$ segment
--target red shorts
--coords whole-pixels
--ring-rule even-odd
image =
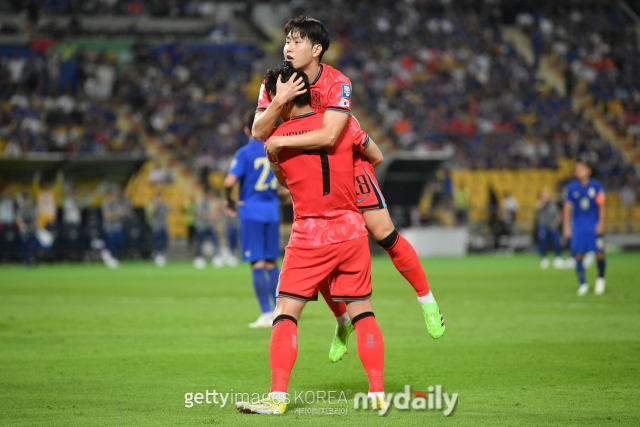
[[[281,298],[289,298],[304,302],[317,301],[319,288],[330,282],[329,288],[333,301],[359,301],[369,299],[371,295],[371,261],[368,242],[368,237],[361,237],[348,241],[316,247],[310,247],[286,246],[276,297]]]
[[[375,177],[373,166],[366,160],[360,159],[357,155],[354,159],[354,165],[355,187],[358,209],[363,212],[383,209],[387,207],[386,202],[381,192],[377,181]]]

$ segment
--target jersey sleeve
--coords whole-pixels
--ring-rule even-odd
[[[326,111],[335,111],[350,114],[351,101],[352,95],[352,86],[350,80],[345,76],[341,74],[334,81],[329,88],[328,93],[327,104]]]
[[[571,197],[571,184],[570,184],[566,186],[564,191],[565,193],[565,202],[569,202],[573,203],[573,201]]]
[[[599,205],[605,203],[605,192],[603,187],[602,184],[599,184],[598,186],[597,193],[595,199],[596,203]]]
[[[363,131],[355,117],[349,117],[349,129],[353,144],[353,149],[357,151],[361,151],[367,148],[370,142],[369,136]]]
[[[265,111],[268,107],[272,101],[270,96],[266,89],[264,82],[263,82],[260,88],[260,93],[258,101],[258,105],[256,109],[256,113],[261,113]]]
[[[241,150],[236,152],[236,153],[232,161],[230,166],[229,173],[234,175],[240,179],[244,177],[245,173],[245,166],[244,157]]]

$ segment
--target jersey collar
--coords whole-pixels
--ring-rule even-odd
[[[310,117],[316,114],[318,114],[314,111],[310,111],[310,112],[299,114],[292,117],[291,120],[293,120],[305,118]]]
[[[313,81],[309,84],[312,85],[316,84],[320,77],[323,71],[323,65],[321,62],[319,65],[319,69],[317,74]]]

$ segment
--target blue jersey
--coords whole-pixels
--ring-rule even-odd
[[[568,184],[566,191],[566,201],[573,203],[573,230],[585,230],[594,231],[599,219],[599,204],[604,202],[604,190],[602,185],[598,180],[590,179],[587,185],[583,187],[579,181],[575,180]]]
[[[271,169],[265,152],[263,143],[251,138],[247,145],[237,151],[231,164],[229,173],[237,176],[240,182],[239,211],[240,221],[248,220],[264,222],[279,222],[280,218],[277,191],[279,184]]]

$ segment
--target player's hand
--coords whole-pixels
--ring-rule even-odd
[[[572,231],[570,227],[566,226],[564,226],[563,229],[563,234],[565,238],[570,239],[572,238]]]
[[[237,208],[236,203],[232,200],[227,199],[224,203],[225,210],[227,214],[231,217],[236,217],[237,215]]]
[[[268,139],[265,143],[265,150],[270,157],[272,158],[275,163],[279,163],[278,153],[283,149],[279,141],[281,137],[275,136]]]
[[[282,83],[281,74],[278,78],[276,85],[276,95],[274,98],[274,103],[276,99],[283,104],[288,102],[292,100],[299,95],[303,94],[307,91],[304,87],[304,81],[301,75],[296,81],[297,73],[294,73],[289,79],[286,83]]]
[[[595,229],[596,235],[603,235],[605,230],[604,231],[604,227],[605,229],[603,221],[599,220],[597,224]]]

